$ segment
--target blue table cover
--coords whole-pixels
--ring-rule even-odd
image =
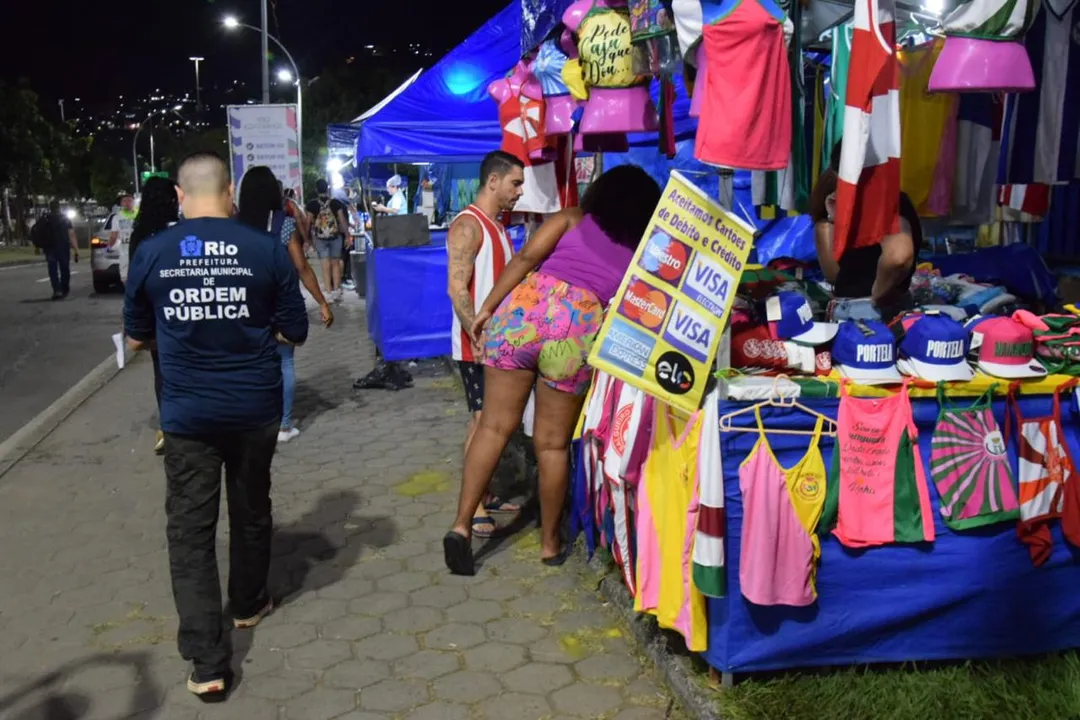
[[[369,335],[385,360],[392,361],[432,358],[451,355],[452,308],[447,291],[447,269],[446,230],[432,230],[430,245],[421,247],[369,249],[367,256],[366,318]],[[519,250],[525,239],[524,226],[514,226],[507,230],[515,250]]]
[[[1080,646],[1080,551],[1065,543],[1057,523],[1052,527],[1055,543],[1052,559],[1041,568],[1032,567],[1026,547],[1017,540],[1015,524],[1007,523],[958,534],[948,530],[940,519],[938,495],[928,474],[936,531],[936,542],[923,546],[888,546],[857,551],[846,549],[832,536],[822,536],[822,557],[817,578],[818,600],[811,608],[764,608],[751,605],[741,596],[738,577],[743,516],[737,469],[757,439],[757,433],[721,433],[728,535],[725,540],[729,597],[709,600],[709,647],[704,657],[711,666],[729,673],[816,666],[921,660],[989,658],[1047,652]],[[912,400],[923,461],[929,463],[930,443],[938,411],[936,400]],[[769,435],[769,441],[781,464],[788,468],[801,458],[809,443],[809,436]],[[802,412],[769,408],[764,413],[766,427],[812,429],[814,420]],[[1074,458],[1080,461],[1080,420],[1071,394],[1062,400],[1065,434]],[[1050,397],[1024,397],[1019,401],[1025,417],[1050,414]],[[803,400],[806,405],[835,418],[838,400]],[[833,452],[831,439],[823,437],[822,452],[828,465]],[[1005,403],[997,400],[993,407],[1003,430]],[[753,425],[753,414],[737,417],[735,425]],[[724,403],[720,415],[740,407],[739,403]],[[1014,469],[1016,441],[1007,439]]]

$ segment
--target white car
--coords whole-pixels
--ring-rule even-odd
[[[105,229],[108,221],[108,217],[96,224],[99,226],[91,233],[90,250],[90,263],[93,281],[93,288],[96,293],[102,294],[114,289],[122,290],[123,286],[120,274],[120,252],[127,247],[119,243],[115,248],[109,248],[109,232]]]

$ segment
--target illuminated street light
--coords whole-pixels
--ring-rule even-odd
[[[266,33],[265,37],[277,45],[286,57],[292,67],[291,76],[287,80],[282,73],[289,72],[283,69],[278,72],[278,79],[284,82],[291,82],[295,80],[297,92],[297,99],[296,104],[298,152],[303,158],[302,147],[303,122],[302,99],[302,78],[297,64],[287,49],[279,39],[272,34]],[[240,22],[236,16],[229,15],[222,18],[222,25],[229,30],[243,28],[263,33],[263,30],[254,26]],[[266,76],[264,73],[264,84]]]
[[[280,82],[292,84],[294,78],[293,74],[288,69],[282,68],[277,71],[277,77]]]

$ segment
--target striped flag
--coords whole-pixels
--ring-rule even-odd
[[[900,155],[899,71],[895,48],[894,0],[856,0],[843,126],[843,140],[837,188],[833,254],[839,259],[847,247],[863,247],[879,244],[884,236],[899,231]]]

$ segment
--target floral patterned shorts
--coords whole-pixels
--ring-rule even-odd
[[[495,368],[533,370],[549,387],[575,395],[583,395],[590,384],[591,372],[586,360],[603,320],[603,306],[594,294],[541,272],[534,272],[527,277],[509,294],[496,311],[488,327],[484,349],[484,364]]]

